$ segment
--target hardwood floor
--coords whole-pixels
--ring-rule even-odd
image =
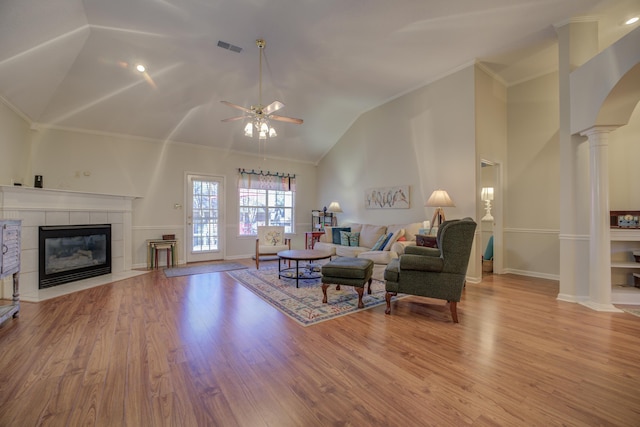
[[[556,426],[640,426],[640,318],[627,313],[599,313],[580,305],[556,301],[558,282],[511,275],[488,275],[481,284],[468,284],[458,308],[459,324],[453,324],[448,309],[440,301],[411,297],[393,303],[391,316],[384,315],[384,305],[305,328],[291,320],[223,273],[166,278],[162,270],[39,303],[22,303],[21,318],[7,321],[0,329],[0,426],[84,426],[325,426],[329,425],[384,426]]]

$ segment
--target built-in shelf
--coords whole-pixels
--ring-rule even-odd
[[[640,263],[636,262],[612,262],[611,265],[612,268],[623,268],[640,269]]]
[[[640,288],[632,286],[618,285],[613,285],[612,288],[612,295],[611,293],[612,304],[639,305],[640,305]]]
[[[613,304],[621,304],[640,305],[640,288],[634,286],[634,282],[633,273],[640,273],[640,263],[634,261],[633,252],[640,250],[640,229],[634,228],[613,228],[610,230],[611,250],[611,273],[612,293],[611,298]]]

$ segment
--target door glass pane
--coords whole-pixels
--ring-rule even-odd
[[[192,252],[201,252],[218,250],[218,238],[219,234],[218,225],[218,214],[219,210],[218,203],[218,197],[219,183],[214,181],[208,181],[193,179],[193,192],[192,197],[193,201],[192,236]]]

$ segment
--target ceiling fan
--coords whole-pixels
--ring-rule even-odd
[[[262,60],[266,43],[263,39],[257,39],[256,43],[260,50],[259,61],[259,101],[257,105],[253,105],[248,108],[226,101],[221,101],[224,105],[243,111],[245,115],[227,118],[222,120],[222,122],[229,122],[249,118],[250,120],[245,127],[245,135],[249,137],[253,137],[253,129],[255,128],[259,135],[259,139],[265,139],[277,136],[275,129],[270,124],[270,120],[299,124],[303,123],[302,119],[288,117],[272,114],[284,107],[284,104],[277,100],[266,106],[262,105]]]

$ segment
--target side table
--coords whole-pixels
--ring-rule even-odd
[[[426,247],[437,248],[437,240],[436,236],[431,235],[427,235],[417,234],[416,237],[416,245]]]
[[[167,267],[172,267],[176,265],[177,261],[176,257],[177,255],[177,240],[168,240],[152,239],[147,241],[147,268],[158,268],[158,251],[162,250],[166,250],[167,260]]]
[[[325,234],[324,231],[313,231],[311,232],[305,232],[305,249],[313,249],[316,242],[320,240],[321,236]]]

